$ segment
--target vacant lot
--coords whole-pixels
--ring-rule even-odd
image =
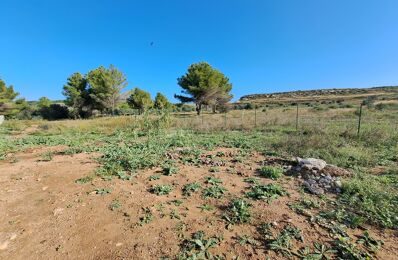
[[[398,226],[398,152],[397,111],[366,110],[360,134],[357,136],[356,108],[308,109],[302,112],[299,130],[295,129],[295,108],[286,107],[256,111],[257,121],[253,124],[254,111],[230,112],[227,118],[237,118],[226,125],[224,115],[207,115],[203,118],[191,115],[124,117],[54,122],[32,121],[10,121],[0,127],[0,259],[10,259],[294,259],[394,259],[398,248],[397,230]],[[333,165],[313,174],[331,177],[334,182],[317,195],[305,185],[307,177],[298,170],[296,156],[320,158]]]

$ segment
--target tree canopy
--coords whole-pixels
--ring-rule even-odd
[[[187,73],[181,77],[177,79],[179,85],[181,86],[183,95],[175,95],[175,97],[184,103],[189,102],[195,102],[197,114],[200,114],[203,105],[211,105],[214,109],[218,105],[226,104],[233,96],[229,93],[232,89],[232,85],[227,77],[217,69],[212,68],[212,66],[205,62],[198,62],[200,63],[193,64],[189,67]]]
[[[104,112],[114,111],[120,99],[121,92],[127,85],[127,80],[125,75],[113,65],[108,68],[101,66],[89,72],[85,76],[78,72],[73,74],[67,79],[67,83],[63,86],[63,93],[66,97],[66,103],[71,109],[70,113],[75,117],[83,117],[90,116],[93,110],[97,110]]]
[[[117,103],[119,100],[121,91],[127,86],[127,80],[124,74],[112,65],[108,69],[102,66],[89,72],[87,75],[87,82],[89,85],[88,93],[93,102],[94,108],[102,111],[111,109],[113,112]]]
[[[88,104],[87,100],[88,96],[87,89],[87,81],[81,73],[78,72],[73,74],[68,78],[66,83],[63,88],[63,94],[66,98],[65,103],[71,108],[70,113],[75,118],[82,116],[84,106]]]
[[[171,107],[172,104],[168,101],[167,97],[162,94],[158,92],[155,98],[154,105],[155,108],[161,110],[172,108]]]
[[[141,113],[145,110],[152,107],[153,106],[153,102],[151,99],[150,93],[138,88],[134,88],[131,92],[131,94],[127,100],[127,101],[131,108],[138,109],[139,109],[140,113]]]
[[[12,85],[11,85],[7,87],[5,82],[1,79],[0,80],[0,113],[5,115],[8,116],[15,114],[18,110],[18,106],[19,105],[14,102],[15,98],[19,95],[19,93],[15,91]]]

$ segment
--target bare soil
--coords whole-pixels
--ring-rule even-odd
[[[159,180],[150,181],[149,176],[156,174],[161,175],[159,168],[142,171],[130,182],[114,178],[108,182],[97,177],[92,182],[85,184],[75,183],[77,179],[93,174],[98,166],[95,159],[99,154],[86,154],[64,155],[57,153],[66,147],[57,147],[32,149],[15,155],[11,159],[0,162],[0,259],[158,259],[164,256],[172,257],[178,254],[181,240],[202,229],[209,236],[223,236],[223,241],[210,252],[232,259],[238,256],[242,259],[285,259],[280,255],[267,249],[264,244],[254,245],[239,245],[237,236],[248,235],[254,238],[260,237],[255,227],[264,222],[272,223],[281,230],[287,224],[295,226],[302,230],[306,245],[311,245],[313,241],[329,243],[332,239],[327,231],[309,221],[307,217],[295,213],[286,205],[300,197],[300,186],[297,179],[285,176],[277,182],[288,190],[291,195],[277,199],[269,204],[263,201],[252,201],[252,220],[250,224],[235,225],[228,230],[222,216],[231,198],[242,197],[250,185],[242,180],[248,176],[257,176],[256,170],[266,158],[258,154],[254,153],[241,163],[233,162],[232,158],[235,151],[231,149],[219,149],[208,154],[224,151],[227,163],[214,173],[209,172],[210,166],[177,165],[180,169],[179,173],[171,176],[161,176]],[[229,192],[221,199],[202,199],[200,192],[188,197],[183,196],[181,190],[184,184],[198,181],[204,186],[205,176],[215,176],[223,180],[223,185]],[[375,238],[384,240],[383,248],[374,256],[378,259],[395,259],[398,251],[398,240],[390,230],[379,230],[371,227],[370,232]],[[171,184],[175,188],[169,195],[158,196],[149,192],[150,187],[156,184]],[[154,214],[151,223],[139,225],[146,207]],[[42,154],[50,150],[55,154],[51,161],[42,161]],[[214,211],[202,211],[199,207],[204,204],[210,204],[216,207]],[[104,195],[96,194],[95,189],[109,188],[112,192]],[[110,206],[115,199],[122,205],[111,211]],[[363,231],[355,229],[350,235],[359,235]],[[268,179],[261,179],[262,184],[276,182]],[[182,205],[175,205],[172,200],[182,200]],[[172,216],[173,209],[180,217]]]

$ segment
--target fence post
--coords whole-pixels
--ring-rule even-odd
[[[360,106],[359,115],[358,123],[357,136],[359,136],[360,132],[361,125],[362,111],[363,104],[361,102]]]
[[[254,110],[255,114],[254,112],[254,117],[255,129],[257,126],[257,105],[254,106]]]
[[[242,109],[241,112],[241,128],[243,129],[244,124],[243,123],[244,113],[244,109]]]
[[[226,131],[227,127],[227,112],[224,112],[224,128]]]
[[[298,129],[298,122],[299,110],[299,106],[297,101],[296,108],[296,132]]]

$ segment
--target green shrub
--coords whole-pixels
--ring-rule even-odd
[[[251,187],[251,191],[247,192],[246,195],[248,197],[255,200],[266,200],[268,203],[275,199],[288,194],[280,185],[274,184],[269,184],[265,185],[254,185]]]
[[[283,175],[283,169],[280,167],[267,166],[263,166],[263,167],[259,169],[259,172],[261,176],[275,180],[279,178]]]
[[[252,205],[243,199],[236,199],[232,201],[231,202],[226,213],[223,217],[231,224],[240,224],[249,222],[251,217],[250,210],[249,210]]]
[[[156,185],[154,186],[149,190],[153,193],[157,195],[168,195],[173,189],[174,188],[170,185]]]

